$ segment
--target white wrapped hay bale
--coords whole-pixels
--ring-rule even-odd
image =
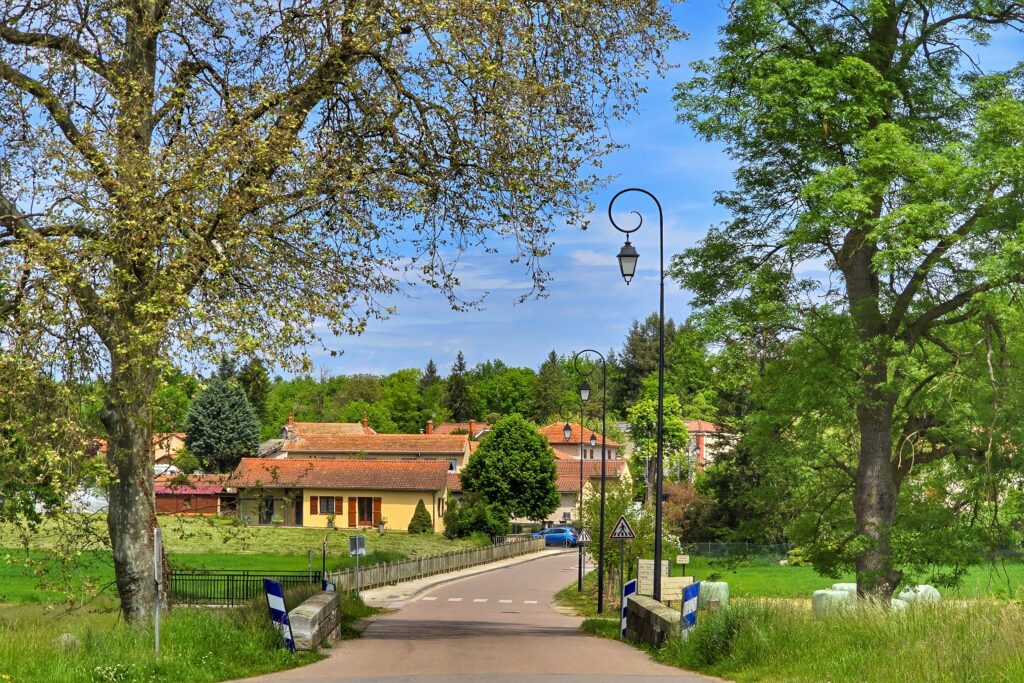
[[[855,596],[844,590],[823,589],[815,591],[812,595],[812,610],[814,615],[820,617],[826,616],[849,609],[854,605],[856,600]]]
[[[729,589],[727,582],[717,582],[701,581],[698,597],[698,606],[702,608],[706,607],[710,601],[717,601],[717,607],[725,607],[728,605]]]
[[[930,585],[918,585],[909,588],[898,595],[897,598],[907,603],[935,603],[941,601],[941,596],[938,590],[934,587]]]
[[[892,612],[899,612],[905,610],[909,606],[908,602],[899,598],[892,598],[890,602],[890,608]]]
[[[834,583],[831,587],[832,590],[843,591],[847,592],[855,596],[857,595],[857,583]]]

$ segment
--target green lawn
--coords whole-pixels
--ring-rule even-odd
[[[115,607],[103,608],[87,607],[65,614],[49,605],[8,606],[0,610],[0,681],[63,683],[94,681],[212,682],[286,669],[315,661],[321,656],[310,652],[291,654],[284,649],[279,633],[270,626],[265,601],[257,600],[239,609],[175,609],[161,618],[161,656],[155,660],[152,625],[127,626],[120,619]],[[352,595],[342,595],[342,638],[353,637],[352,623],[375,612]],[[289,604],[298,604],[311,589],[289,591],[286,599]],[[77,642],[65,648],[57,641],[63,634],[71,634]]]
[[[303,570],[308,568],[308,552],[312,550],[313,570],[321,568],[322,542],[327,539],[327,567],[329,571],[352,567],[355,561],[348,554],[348,531],[289,528],[243,527],[225,519],[178,516],[160,516],[165,548],[170,566],[208,569]],[[24,539],[13,528],[0,525],[0,603],[68,603],[86,600],[93,594],[106,588],[112,590],[113,572],[109,550],[87,551],[75,556],[73,566],[64,569],[51,552],[62,543],[53,524],[43,526],[29,540],[31,551],[24,547]],[[367,556],[360,561],[368,564],[434,555],[474,546],[471,540],[450,541],[439,535],[411,535],[401,532],[371,533],[366,533]],[[83,526],[86,531],[105,536],[105,519],[96,516]]]

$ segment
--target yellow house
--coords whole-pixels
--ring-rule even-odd
[[[238,489],[239,511],[246,524],[351,529],[377,527],[382,521],[386,529],[405,531],[421,499],[430,515],[436,532],[442,532],[449,464],[445,461],[327,460],[291,458],[278,460],[243,458],[225,485]]]

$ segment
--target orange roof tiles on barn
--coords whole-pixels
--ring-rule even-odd
[[[460,473],[453,472],[449,472],[447,476],[447,483],[448,491],[454,493],[461,493],[462,491]]]
[[[563,431],[564,422],[550,424],[539,429],[541,434],[547,438],[549,442],[554,445],[559,444],[566,445],[579,444],[581,425],[578,423],[569,423],[572,431],[571,439],[565,440]],[[595,436],[599,446],[601,443],[601,434],[594,431],[586,427],[582,427],[584,443],[589,446],[591,434]],[[606,437],[605,444],[609,447],[619,447],[620,444]]]
[[[467,435],[382,434],[365,435],[347,434],[341,434],[330,436],[312,436],[299,438],[293,442],[286,442],[281,449],[290,453],[314,452],[329,453],[396,453],[419,454],[461,454],[465,452],[468,439]]]
[[[243,458],[226,484],[236,488],[310,488],[360,490],[385,490],[440,491],[445,488],[449,464],[445,461],[420,461],[416,462],[388,461],[290,459],[270,461],[258,458]]]
[[[172,476],[162,475],[155,478],[154,483],[154,490],[157,495],[216,495],[224,492],[225,488],[224,484],[228,477],[228,474],[200,474],[196,475],[188,475],[187,479],[181,476]]]

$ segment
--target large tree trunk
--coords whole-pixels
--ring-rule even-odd
[[[869,390],[868,401],[858,407],[857,412],[860,431],[860,456],[856,476],[854,508],[858,535],[871,541],[869,546],[856,557],[858,595],[887,602],[900,581],[902,573],[893,569],[891,558],[891,532],[900,485],[891,466],[892,444],[892,404],[888,397]]]
[[[116,581],[123,614],[127,622],[138,622],[153,612],[154,601],[153,538],[157,525],[154,494],[154,471],[151,448],[150,400],[155,386],[157,372],[144,360],[127,359],[113,352],[111,363],[111,376],[101,417],[108,431],[108,461],[117,479],[110,485],[109,496],[108,527],[113,554]]]

